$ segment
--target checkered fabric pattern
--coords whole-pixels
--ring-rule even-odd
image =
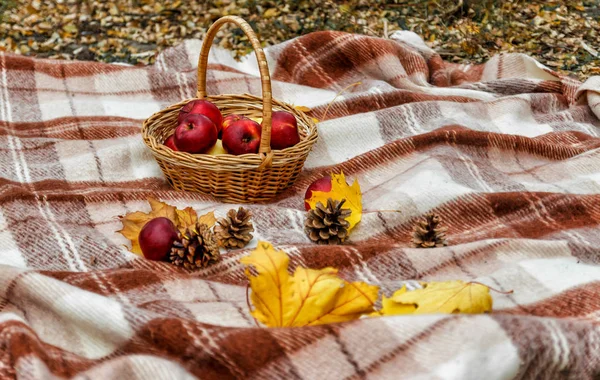
[[[222,217],[231,206],[199,194],[172,191],[139,135],[142,121],[166,106],[195,95],[197,58],[201,42],[192,40],[161,54],[153,67],[133,67],[98,63],[43,60],[0,53],[0,378],[39,379],[225,379],[230,378],[283,379],[599,379],[600,370],[600,77],[582,83],[552,71],[523,54],[498,55],[483,65],[448,64],[411,32],[397,32],[389,40],[335,32],[313,33],[267,49],[275,99],[313,108],[311,114],[318,119],[338,91],[357,81],[334,104],[318,126],[320,136],[297,183],[270,203],[251,205],[257,234],[249,248],[225,254],[221,262],[202,271],[187,272],[165,263],[148,261],[127,252],[117,216],[136,210],[148,211],[147,197],[155,197],[180,207],[193,206],[200,214],[214,209]],[[294,329],[257,328],[246,306],[246,281],[240,260],[259,239],[269,241],[290,254],[293,266],[338,267],[343,278],[376,284],[388,295],[405,280],[441,281],[459,279],[480,282],[513,294],[493,293],[494,313],[483,315],[428,315],[369,318],[346,323]],[[313,246],[303,232],[303,195],[308,184],[327,173],[341,171],[361,184],[366,210],[399,209],[401,213],[366,213],[345,246]],[[210,59],[208,93],[261,93],[255,57],[236,63],[226,51],[213,48]],[[430,210],[444,217],[450,246],[426,250],[409,248],[412,223]]]

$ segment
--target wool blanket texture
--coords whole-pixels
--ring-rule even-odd
[[[118,216],[133,211],[150,211],[146,199],[152,196],[181,208],[191,206],[201,214],[214,210],[221,217],[233,206],[200,194],[171,190],[139,132],[144,119],[171,104],[195,96],[199,41],[191,40],[161,53],[152,67],[46,60],[0,53],[0,379],[239,379],[599,379],[600,363],[600,76],[581,82],[553,71],[524,54],[501,54],[478,66],[447,63],[412,32],[397,32],[388,39],[336,32],[316,32],[266,49],[276,99],[312,108],[320,136],[296,184],[268,203],[251,205],[256,232],[249,248],[225,253],[220,263],[192,273],[166,263],[149,261],[128,252]],[[405,281],[477,281],[512,294],[493,293],[493,313],[476,315],[442,314],[365,318],[345,323],[295,328],[257,327],[246,304],[246,279],[241,261],[261,239],[290,254],[292,268],[298,265],[312,268],[337,267],[344,279],[378,285],[388,296]],[[341,171],[361,184],[365,210],[401,210],[401,213],[367,212],[344,246],[320,246],[310,243],[304,232],[303,196],[308,185],[325,174]],[[254,54],[236,62],[228,51],[212,48],[208,76],[208,94],[261,94],[260,81]],[[410,248],[412,225],[430,210],[440,215],[448,229],[448,247],[429,249]],[[322,113],[339,91],[356,82],[334,102],[325,118]]]

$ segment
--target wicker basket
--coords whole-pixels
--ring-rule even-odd
[[[168,180],[175,189],[186,191],[194,191],[212,195],[225,202],[261,202],[271,198],[294,183],[300,172],[309,153],[318,137],[317,129],[311,118],[288,104],[272,99],[270,76],[264,53],[256,36],[252,29],[243,19],[233,16],[219,18],[209,29],[202,45],[198,66],[198,84],[197,99],[206,99],[214,103],[225,116],[233,113],[250,117],[263,117],[259,154],[246,154],[237,156],[228,154],[214,155],[196,154],[174,151],[163,145],[164,140],[173,133],[176,126],[179,110],[192,99],[182,101],[154,114],[143,123],[142,134],[145,143],[152,151],[155,158]],[[262,83],[262,98],[247,94],[206,96],[206,73],[209,50],[216,33],[222,25],[229,22],[234,23],[244,31],[255,50]],[[296,116],[301,141],[294,146],[281,150],[272,151],[270,147],[272,110],[284,110]]]

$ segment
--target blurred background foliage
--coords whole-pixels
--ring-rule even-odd
[[[152,64],[159,50],[176,45],[186,38],[202,38],[208,26],[219,17],[226,15],[240,15],[250,22],[266,46],[315,31],[334,30],[385,37],[397,30],[411,30],[418,34],[447,60],[459,63],[480,63],[499,52],[520,52],[528,54],[554,69],[577,76],[581,79],[600,73],[599,45],[600,17],[599,0],[544,1],[540,0],[423,0],[279,1],[233,0],[198,1],[168,0],[61,0],[0,0],[0,50],[21,54],[64,59],[94,60],[135,64]],[[219,44],[234,51],[237,56],[249,53],[246,37],[237,29],[228,26],[219,35]]]

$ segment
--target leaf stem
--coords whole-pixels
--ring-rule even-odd
[[[478,284],[484,286],[493,291],[502,294],[510,294],[514,293],[514,290],[504,291],[499,290],[482,283],[475,281],[471,281],[468,283],[474,284]]]
[[[391,210],[364,210],[363,209],[362,214],[376,213],[383,212],[387,212],[400,213],[403,211],[399,210],[393,210],[389,209]]]
[[[362,82],[358,81],[360,82],[353,83],[347,86],[338,92],[334,98],[328,104],[321,118],[323,120],[325,120],[325,118],[331,106],[340,95],[344,92],[351,87],[356,86],[362,84]]]

